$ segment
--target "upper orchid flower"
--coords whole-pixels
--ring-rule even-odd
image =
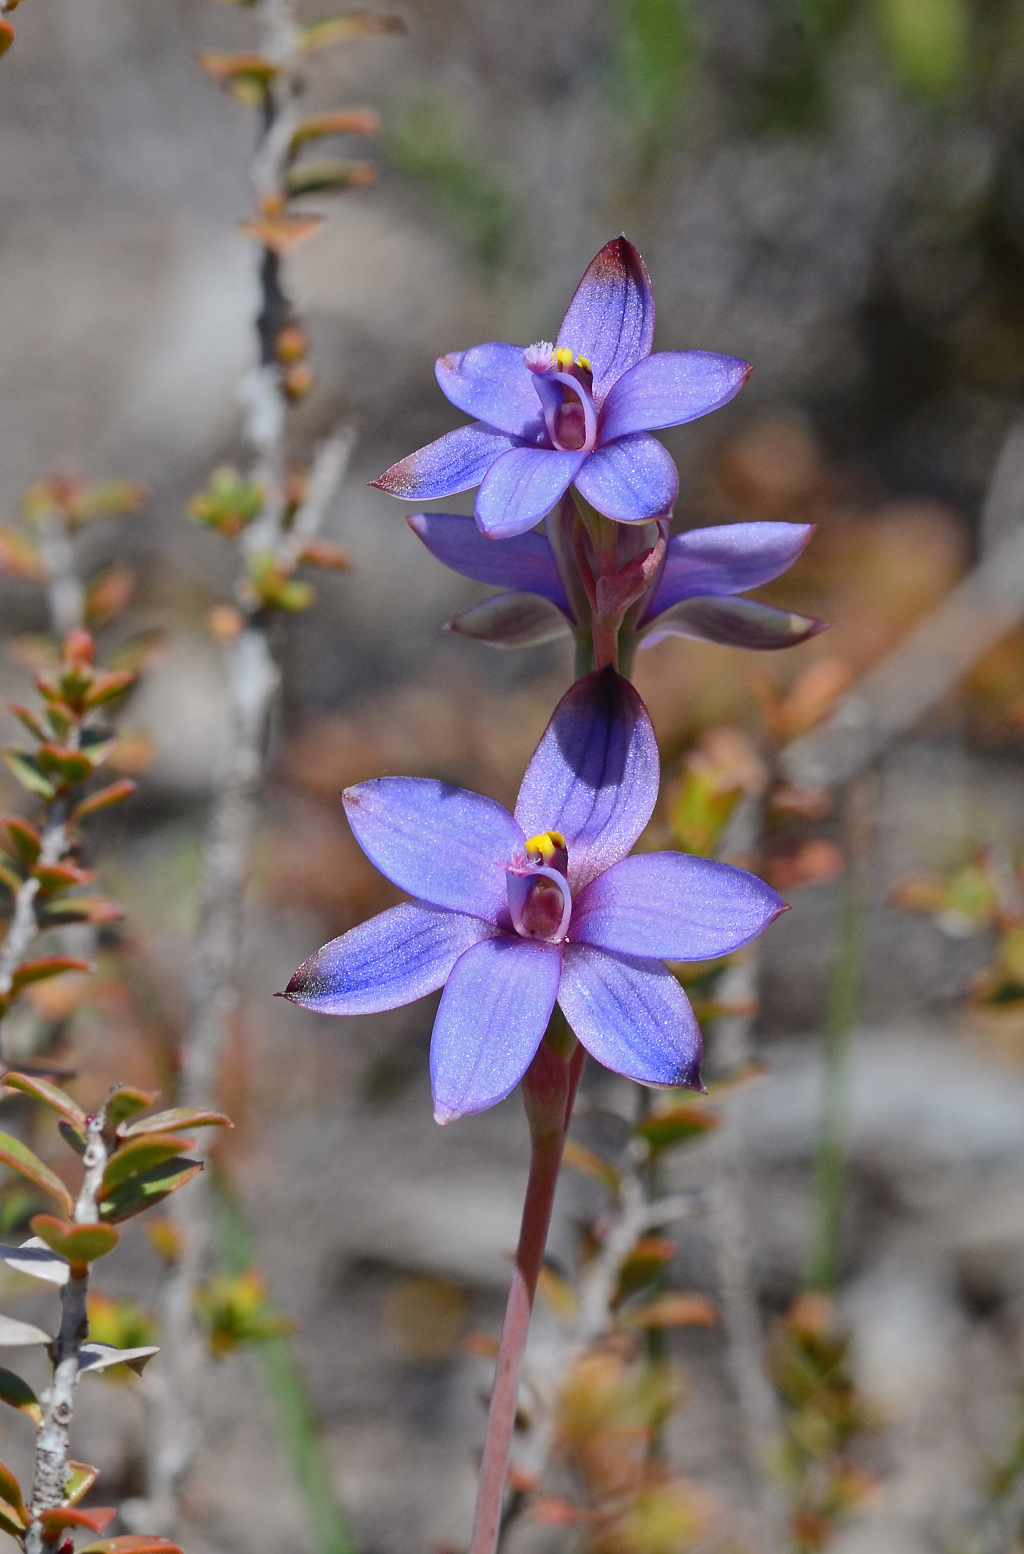
[[[398,1007],[444,985],[433,1031],[430,1061],[436,1118],[441,1122],[488,1108],[509,1094],[526,1072],[544,1035],[556,1000],[583,1047],[609,1068],[644,1083],[698,1087],[701,1046],[700,1029],[685,995],[661,959],[707,959],[728,953],[755,936],[785,908],[779,896],[758,878],[734,867],[673,852],[627,856],[652,815],[659,784],[658,750],[649,717],[634,688],[610,668],[575,683],[561,700],[524,776],[514,816],[491,799],[432,780],[388,776],[347,789],[343,800],[357,841],[380,870],[417,899],[384,912],[325,945],[295,973],[284,996],[305,1007],[330,1014],[362,1014]]]
[[[750,522],[692,530],[667,539],[667,524],[621,532],[625,544],[635,536],[633,567],[648,565],[649,576],[638,575],[638,595],[629,607],[627,621],[641,645],[648,646],[670,634],[726,645],[760,649],[792,647],[824,629],[822,621],[735,596],[777,578],[799,556],[813,533],[813,525],[779,522]],[[411,527],[438,560],[461,575],[505,589],[454,617],[447,629],[500,646],[528,646],[586,628],[593,600],[581,594],[581,580],[595,593],[605,580],[589,576],[585,536],[574,522],[581,544],[570,546],[564,513],[550,516],[546,533],[529,533],[495,546],[485,539],[469,516],[421,512],[408,518]],[[629,570],[629,560],[617,575]]]
[[[572,484],[596,511],[619,522],[638,523],[669,513],[678,490],[678,476],[670,455],[649,432],[702,417],[731,400],[749,377],[750,365],[733,357],[702,351],[651,353],[654,330],[654,297],[643,259],[622,236],[606,244],[587,269],[564,316],[555,343],[542,342],[526,349],[504,342],[490,342],[439,358],[435,370],[441,389],[454,406],[477,418],[395,464],[373,484],[393,495],[415,501],[444,497],[479,485],[474,514],[483,534],[502,539],[523,533],[545,516]]]

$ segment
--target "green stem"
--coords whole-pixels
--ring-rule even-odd
[[[814,1170],[814,1232],[807,1272],[808,1287],[831,1293],[837,1281],[842,1245],[842,1227],[848,1160],[848,1088],[851,1035],[859,1013],[862,988],[868,901],[868,890],[862,858],[852,854],[843,883],[829,980],[825,1027],[823,1095],[819,1137]]]

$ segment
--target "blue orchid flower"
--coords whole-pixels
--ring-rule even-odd
[[[764,650],[792,647],[827,628],[822,621],[735,596],[775,579],[787,569],[806,546],[813,532],[813,525],[779,522],[748,522],[694,530],[667,538],[667,524],[660,525],[662,544],[640,552],[640,556],[661,554],[661,560],[628,617],[642,647],[651,645],[669,634],[713,643]],[[504,589],[451,619],[447,629],[498,646],[526,646],[552,640],[584,627],[588,601],[580,595],[578,558],[566,545],[561,515],[551,515],[546,532],[530,532],[496,545],[482,535],[472,518],[456,514],[420,513],[407,518],[412,529],[441,563],[466,577]],[[637,531],[638,545],[651,537]]]
[[[670,851],[627,856],[653,813],[659,786],[659,754],[648,712],[631,684],[609,667],[574,683],[559,704],[527,768],[513,816],[496,801],[434,780],[386,776],[348,789],[342,798],[357,842],[382,873],[416,899],[386,911],[327,944],[298,969],[283,996],[303,1007],[330,1014],[364,1014],[401,1006],[443,986],[429,1058],[437,1121],[485,1110],[507,1096],[522,1078],[540,1045],[556,1002],[584,1048],[606,1067],[643,1083],[700,1087],[701,1030],[681,986],[662,961],[706,959],[729,953],[762,931],[786,906],[759,878],[731,866]]]
[[[555,344],[543,342],[527,348],[493,341],[439,358],[435,371],[441,390],[456,407],[477,418],[396,463],[372,484],[391,494],[412,501],[440,498],[479,486],[474,514],[482,532],[493,538],[506,538],[527,532],[552,509],[571,484],[598,513],[623,523],[641,523],[669,513],[678,489],[678,475],[671,457],[650,431],[689,422],[722,406],[739,392],[753,368],[737,358],[699,350],[651,353],[655,319],[652,287],[640,254],[624,236],[607,243],[588,267],[563,318]]]

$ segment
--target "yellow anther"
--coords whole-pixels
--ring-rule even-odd
[[[527,840],[525,849],[528,860],[532,863],[564,870],[567,857],[567,848],[563,834],[553,831],[549,831],[535,836]]]
[[[586,357],[581,355],[575,356],[575,364],[588,372],[592,372],[592,366],[591,361]]]
[[[558,347],[554,352],[555,361],[557,366],[564,370],[572,367],[574,363],[573,351],[565,347]]]

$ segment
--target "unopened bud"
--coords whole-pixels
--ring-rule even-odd
[[[78,627],[68,633],[63,645],[63,658],[67,667],[81,669],[93,665],[95,654],[95,644],[91,633],[84,628]]]
[[[288,365],[299,362],[309,353],[309,337],[299,324],[291,324],[286,326],[278,333],[275,344],[275,350],[278,360],[283,364]]]
[[[310,393],[315,384],[315,378],[310,368],[302,364],[290,366],[284,374],[282,380],[282,389],[287,399],[294,403],[300,401]]]

